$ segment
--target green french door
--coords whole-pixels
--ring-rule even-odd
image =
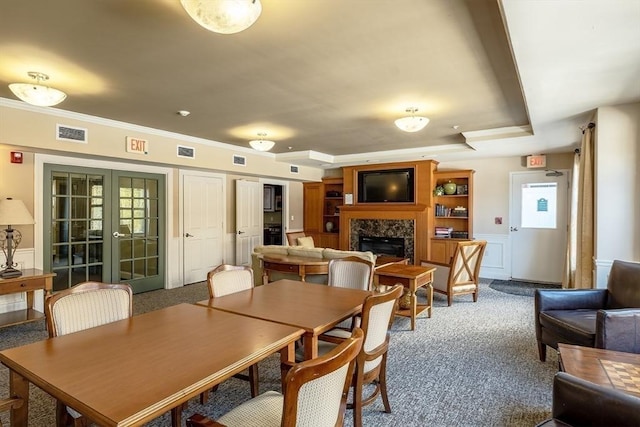
[[[65,289],[83,281],[99,281],[111,283],[129,283],[136,293],[164,288],[165,249],[165,184],[163,175],[55,165],[45,165],[44,177],[44,266],[47,271],[55,272],[54,291]]]

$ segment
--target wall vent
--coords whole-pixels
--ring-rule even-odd
[[[236,165],[242,166],[246,166],[246,157],[237,155],[233,155],[233,164]]]
[[[295,165],[290,165],[290,173],[294,174],[298,174],[299,172],[299,167]]]
[[[177,145],[177,157],[187,158],[194,159],[195,157],[195,148],[191,147]]]
[[[79,143],[88,143],[88,130],[85,128],[72,127],[72,126],[57,124],[56,127],[56,139],[62,141],[74,142]]]

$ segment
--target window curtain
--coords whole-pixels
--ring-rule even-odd
[[[593,288],[594,224],[594,175],[593,152],[593,137],[595,124],[591,123],[583,131],[581,148],[574,156],[574,168],[572,180],[572,187],[573,191],[571,199],[569,235],[566,261],[565,276],[563,283],[564,288]]]

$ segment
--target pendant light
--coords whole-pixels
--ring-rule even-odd
[[[259,139],[249,141],[250,146],[255,150],[265,152],[271,150],[274,146],[276,142],[268,140],[263,139],[268,135],[265,133],[257,133]]]
[[[395,120],[395,125],[401,130],[407,132],[416,132],[421,130],[430,122],[429,118],[421,116],[416,116],[415,114],[418,110],[418,108],[412,107],[406,108],[406,112],[412,115]]]
[[[217,33],[226,34],[232,34],[240,32],[253,25],[261,14],[262,8],[260,0],[180,0],[183,7],[194,21],[206,29]]]
[[[49,79],[49,76],[43,73],[31,71],[33,72],[28,72],[29,77],[37,81],[34,83],[15,83],[9,84],[10,90],[21,100],[30,104],[38,106],[53,106],[58,104],[65,100],[67,96],[64,92],[41,84],[43,82]]]

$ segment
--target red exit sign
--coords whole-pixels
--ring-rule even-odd
[[[542,168],[546,167],[546,155],[529,155],[531,156],[527,156],[527,168]]]

